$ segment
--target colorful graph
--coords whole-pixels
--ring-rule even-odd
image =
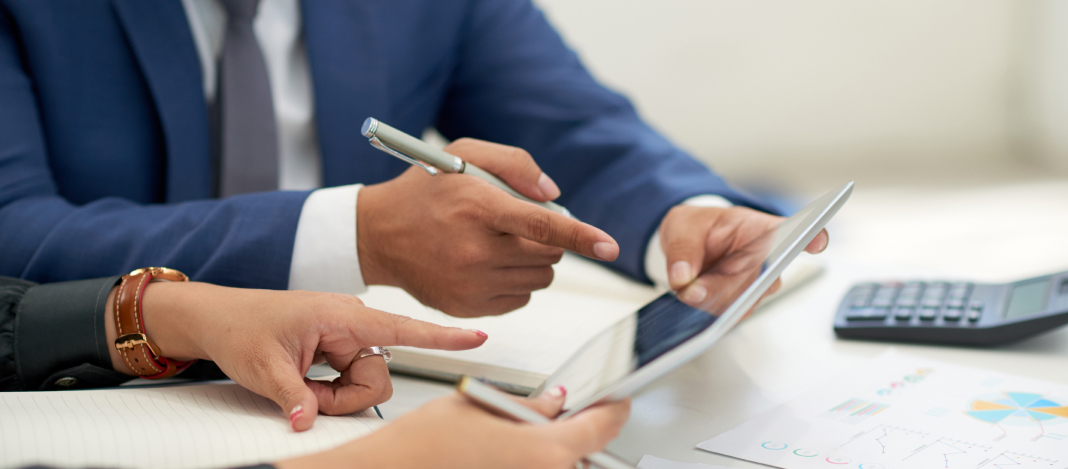
[[[830,409],[824,414],[823,418],[831,420],[838,420],[847,423],[858,423],[887,409],[888,405],[882,404],[861,399],[852,398]]]
[[[987,396],[972,401],[968,409],[965,413],[971,417],[990,424],[1013,423],[1019,424],[1038,423],[1060,423],[1053,420],[1068,419],[1068,407],[1045,397],[1040,394],[1016,392],[1005,392],[999,394]]]

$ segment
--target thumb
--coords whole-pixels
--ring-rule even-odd
[[[536,427],[541,431],[546,431],[554,439],[563,443],[573,450],[576,457],[582,457],[601,450],[617,436],[629,417],[630,407],[630,398],[624,400],[597,405],[585,410],[570,418],[560,421],[556,421],[548,425]]]
[[[566,396],[566,389],[562,386],[555,386],[540,394],[538,397],[530,399],[516,399],[522,404],[534,410],[548,418],[553,419],[562,412]]]
[[[804,251],[814,254],[822,253],[827,247],[829,242],[829,235],[826,229],[824,227],[817,235],[806,247]]]
[[[465,138],[456,141],[445,148],[446,152],[456,155],[503,180],[510,186],[525,196],[538,201],[547,201],[556,199],[560,194],[560,190],[553,180],[543,173],[530,154],[521,148],[473,139]]]
[[[677,291],[693,282],[699,274],[703,266],[706,255],[705,245],[711,228],[712,220],[707,217],[692,217],[690,211],[679,211],[673,210],[665,218],[662,224],[661,235],[661,244],[667,263],[669,284],[672,289]]]
[[[484,343],[489,336],[481,331],[442,326],[372,309],[371,311],[376,317],[370,327],[362,321],[352,323],[352,330],[360,331],[365,343],[383,346],[411,346],[421,348],[447,350],[465,350],[477,347]]]
[[[288,418],[292,429],[298,432],[307,430],[312,426],[318,413],[318,402],[316,396],[305,383],[303,377],[289,360],[277,359],[270,360],[265,378],[266,382],[262,394],[278,404]]]

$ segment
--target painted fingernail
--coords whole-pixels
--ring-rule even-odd
[[[566,396],[566,389],[562,386],[556,386],[549,389],[546,394],[553,399],[560,399]]]
[[[560,196],[561,192],[557,185],[546,174],[542,173],[538,181],[538,186],[539,188],[547,199],[555,199]]]
[[[690,263],[686,261],[678,261],[672,265],[669,274],[669,282],[675,285],[684,285],[690,283],[693,279],[693,272]]]
[[[295,431],[295,422],[303,413],[303,405],[299,404],[293,408],[290,413],[289,418],[291,425]]]
[[[822,237],[822,241],[820,249],[819,247],[819,252],[823,252],[828,246],[829,242],[829,235],[826,235],[826,234]]]
[[[593,247],[594,254],[602,260],[608,261],[614,259],[618,253],[618,248],[613,243],[605,242],[597,242]]]
[[[700,285],[694,284],[682,291],[680,298],[683,302],[693,305],[695,305],[703,301],[707,295],[707,291],[706,288]]]
[[[473,332],[480,337],[484,338],[488,338],[488,334],[479,330],[469,329],[467,330]]]

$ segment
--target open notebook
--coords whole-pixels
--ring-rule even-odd
[[[663,292],[569,253],[556,267],[554,281],[548,289],[535,292],[527,306],[501,316],[474,318],[455,318],[423,305],[402,290],[388,287],[373,287],[359,297],[370,307],[442,325],[482,330],[490,336],[484,345],[474,350],[451,352],[403,347],[390,347],[394,357],[389,366],[391,371],[453,382],[463,375],[471,375],[492,383],[505,390],[519,394],[529,394],[537,388],[585,343],[620,320],[632,314]],[[820,264],[802,255],[783,273],[783,294],[821,273]]]
[[[174,468],[217,468],[271,461],[325,450],[370,433],[384,424],[372,411],[346,416],[319,416],[311,430],[299,433],[293,432],[280,408],[271,401],[231,383],[184,386],[138,387],[90,391],[35,392],[0,393],[0,467],[18,467],[31,464],[45,464],[65,467]]]

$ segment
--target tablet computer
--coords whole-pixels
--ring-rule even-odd
[[[811,241],[844,204],[852,192],[853,182],[849,183],[821,197],[774,228],[726,256],[703,272],[717,277],[716,287],[710,291],[700,309],[681,302],[670,291],[590,340],[536,391],[534,395],[559,384],[568,390],[563,419],[599,402],[622,399],[706,351],[747,315],[786,267]]]

